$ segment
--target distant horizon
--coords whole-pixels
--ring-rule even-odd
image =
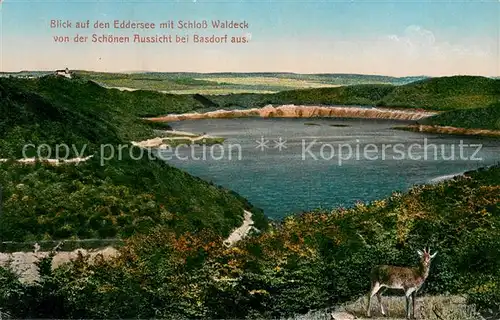
[[[383,74],[372,74],[350,73],[304,73],[292,72],[270,71],[233,72],[229,71],[204,72],[186,71],[117,71],[113,72],[109,71],[100,71],[80,69],[71,69],[67,68],[71,71],[78,71],[98,73],[117,74],[137,74],[152,73],[175,74],[282,74],[305,75],[350,75],[380,77],[385,77],[401,79],[402,78],[433,78],[456,77],[462,76],[473,77],[480,77],[494,79],[499,79],[500,76],[475,75],[473,74],[456,74],[433,76],[421,74],[422,75],[408,75],[398,76]],[[65,68],[46,70],[31,70],[9,71],[0,71],[0,74],[6,74],[38,72],[52,72],[65,69]]]
[[[153,73],[176,74],[253,74],[282,74],[305,75],[338,75],[361,76],[386,77],[397,78],[435,78],[446,77],[465,76],[476,77],[495,78],[499,78],[499,76],[492,76],[468,74],[454,74],[438,76],[432,76],[423,74],[413,75],[407,75],[397,76],[385,74],[354,73],[334,72],[330,72],[304,73],[300,72],[278,71],[222,71],[208,72],[186,71],[150,71],[146,70],[130,71],[101,71],[82,69],[74,69],[68,68],[69,71],[78,72],[106,73],[111,74],[130,74]],[[57,70],[63,70],[67,67],[63,67],[56,69],[21,70],[19,71],[0,71],[0,73],[47,72],[53,72]]]
[[[378,2],[359,0],[339,0],[288,2],[272,0],[264,2],[196,0],[186,1],[145,2],[87,1],[71,0],[51,2],[42,1],[6,0],[0,3],[0,71],[11,72],[18,70],[55,70],[65,66],[69,68],[112,73],[157,72],[214,73],[269,73],[385,75],[393,77],[408,77],[416,74],[431,77],[462,75],[500,77],[500,4],[497,0],[481,1]],[[224,36],[247,39],[243,42],[205,43],[194,38]],[[242,25],[238,28],[214,26],[213,21],[233,21]],[[156,39],[172,36],[173,41],[144,42],[140,39]],[[126,38],[131,41],[94,40],[94,36],[104,39]],[[90,23],[87,27],[77,28],[75,22]],[[193,26],[201,22],[206,22],[207,27]],[[127,27],[126,23],[137,23],[138,27]],[[88,41],[75,41],[80,37],[87,37]],[[188,39],[184,42],[175,39],[184,36]],[[155,28],[143,27],[154,22]],[[53,38],[69,39],[61,42]],[[184,28],[183,23],[194,23]]]

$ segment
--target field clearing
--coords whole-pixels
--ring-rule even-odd
[[[275,93],[280,91],[278,90],[273,91],[271,90],[247,89],[230,88],[205,88],[201,89],[193,89],[177,90],[173,90],[161,91],[165,93],[178,94],[191,94],[214,95],[224,95],[244,93],[259,93],[263,94],[268,93]]]
[[[338,84],[332,84],[323,82],[280,77],[213,77],[210,78],[194,78],[194,80],[206,81],[210,81],[219,84],[226,84],[249,85],[259,85],[278,86],[298,89],[299,88],[312,88],[335,87],[342,86]]]
[[[90,75],[90,77],[105,87],[124,88],[139,90],[148,90],[176,94],[196,94],[219,95],[246,93],[275,93],[286,90],[316,88],[329,88],[343,86],[331,80],[286,77],[282,76],[220,76],[222,77],[212,76],[200,77],[178,76],[140,75],[124,75],[114,75],[102,76]]]
[[[242,93],[275,93],[283,90],[294,89],[293,87],[265,85],[243,85],[225,83],[227,84],[218,84],[217,82],[209,83],[197,84],[195,79],[193,79],[193,83],[187,84],[181,84],[168,80],[151,80],[145,79],[141,80],[129,79],[114,79],[112,80],[103,80],[99,81],[100,84],[108,88],[114,88],[131,91],[136,90],[147,90],[175,94],[196,94],[219,95]]]
[[[301,89],[314,89],[331,88],[362,84],[387,84],[400,85],[421,79],[417,77],[398,78],[383,76],[339,74],[305,74],[283,73],[198,73],[164,72],[116,73],[109,73],[82,71],[75,71],[76,75],[96,82],[106,87],[121,87],[170,93],[175,94],[197,94],[220,95],[247,93],[276,93],[282,91]]]

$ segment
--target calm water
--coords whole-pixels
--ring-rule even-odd
[[[388,196],[394,191],[403,191],[415,184],[435,182],[455,174],[500,162],[500,140],[413,133],[390,129],[396,125],[402,125],[406,123],[383,120],[293,119],[252,119],[218,119],[183,121],[171,123],[173,129],[220,136],[226,138],[222,147],[209,147],[179,148],[176,157],[172,151],[163,153],[169,163],[203,179],[233,190],[250,200],[252,204],[263,209],[268,216],[275,218],[302,211],[320,208],[331,208],[339,206],[350,206],[358,200],[367,201]],[[262,138],[270,141],[261,148],[256,148]],[[279,149],[280,138],[286,148]],[[478,144],[483,145],[476,154]]]

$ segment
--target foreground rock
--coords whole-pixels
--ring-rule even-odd
[[[404,296],[387,296],[383,295],[383,303],[388,311],[388,316],[384,317],[380,312],[378,301],[375,300],[372,306],[373,318],[365,318],[366,310],[366,297],[362,297],[358,300],[335,307],[311,311],[306,314],[296,315],[287,320],[315,320],[358,319],[369,320],[405,320],[405,300]],[[441,295],[437,296],[417,296],[416,315],[416,319],[449,320],[468,320],[485,319],[475,309],[473,306],[467,305],[465,297],[455,295]],[[496,317],[486,319],[500,319]]]
[[[332,320],[354,320],[355,318],[355,316],[349,313],[345,312],[332,312],[331,317]]]
[[[467,305],[466,298],[462,296],[443,295],[439,296],[417,296],[416,303],[416,308],[415,315],[417,319],[430,319],[441,320],[445,319],[464,320],[481,319],[481,315],[471,306]],[[376,299],[373,301],[372,306],[373,319],[405,319],[405,300],[404,296],[382,296],[382,302],[388,314],[385,318],[380,312],[380,308]],[[365,296],[352,303],[339,307],[338,311],[350,313],[356,319],[370,319],[365,317],[367,300]]]
[[[28,252],[0,253],[0,267],[8,268],[18,274],[21,281],[26,282],[32,282],[40,279],[36,262],[45,257],[49,256],[50,252],[45,251],[39,252],[40,246],[36,243],[34,247],[34,252]],[[105,247],[107,248],[90,250],[82,249],[78,249],[71,251],[62,251],[55,253],[52,262],[52,270],[66,263],[76,259],[80,254],[89,258],[91,263],[100,256],[104,259],[111,259],[118,256],[119,252],[116,248],[110,247]],[[223,243],[226,246],[232,246],[247,236],[253,228],[254,223],[251,212],[244,210],[244,217],[242,225],[236,228]]]

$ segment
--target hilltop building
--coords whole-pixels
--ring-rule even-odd
[[[56,76],[63,76],[67,78],[72,78],[72,74],[68,68],[64,69],[66,70],[56,70],[55,73]]]

